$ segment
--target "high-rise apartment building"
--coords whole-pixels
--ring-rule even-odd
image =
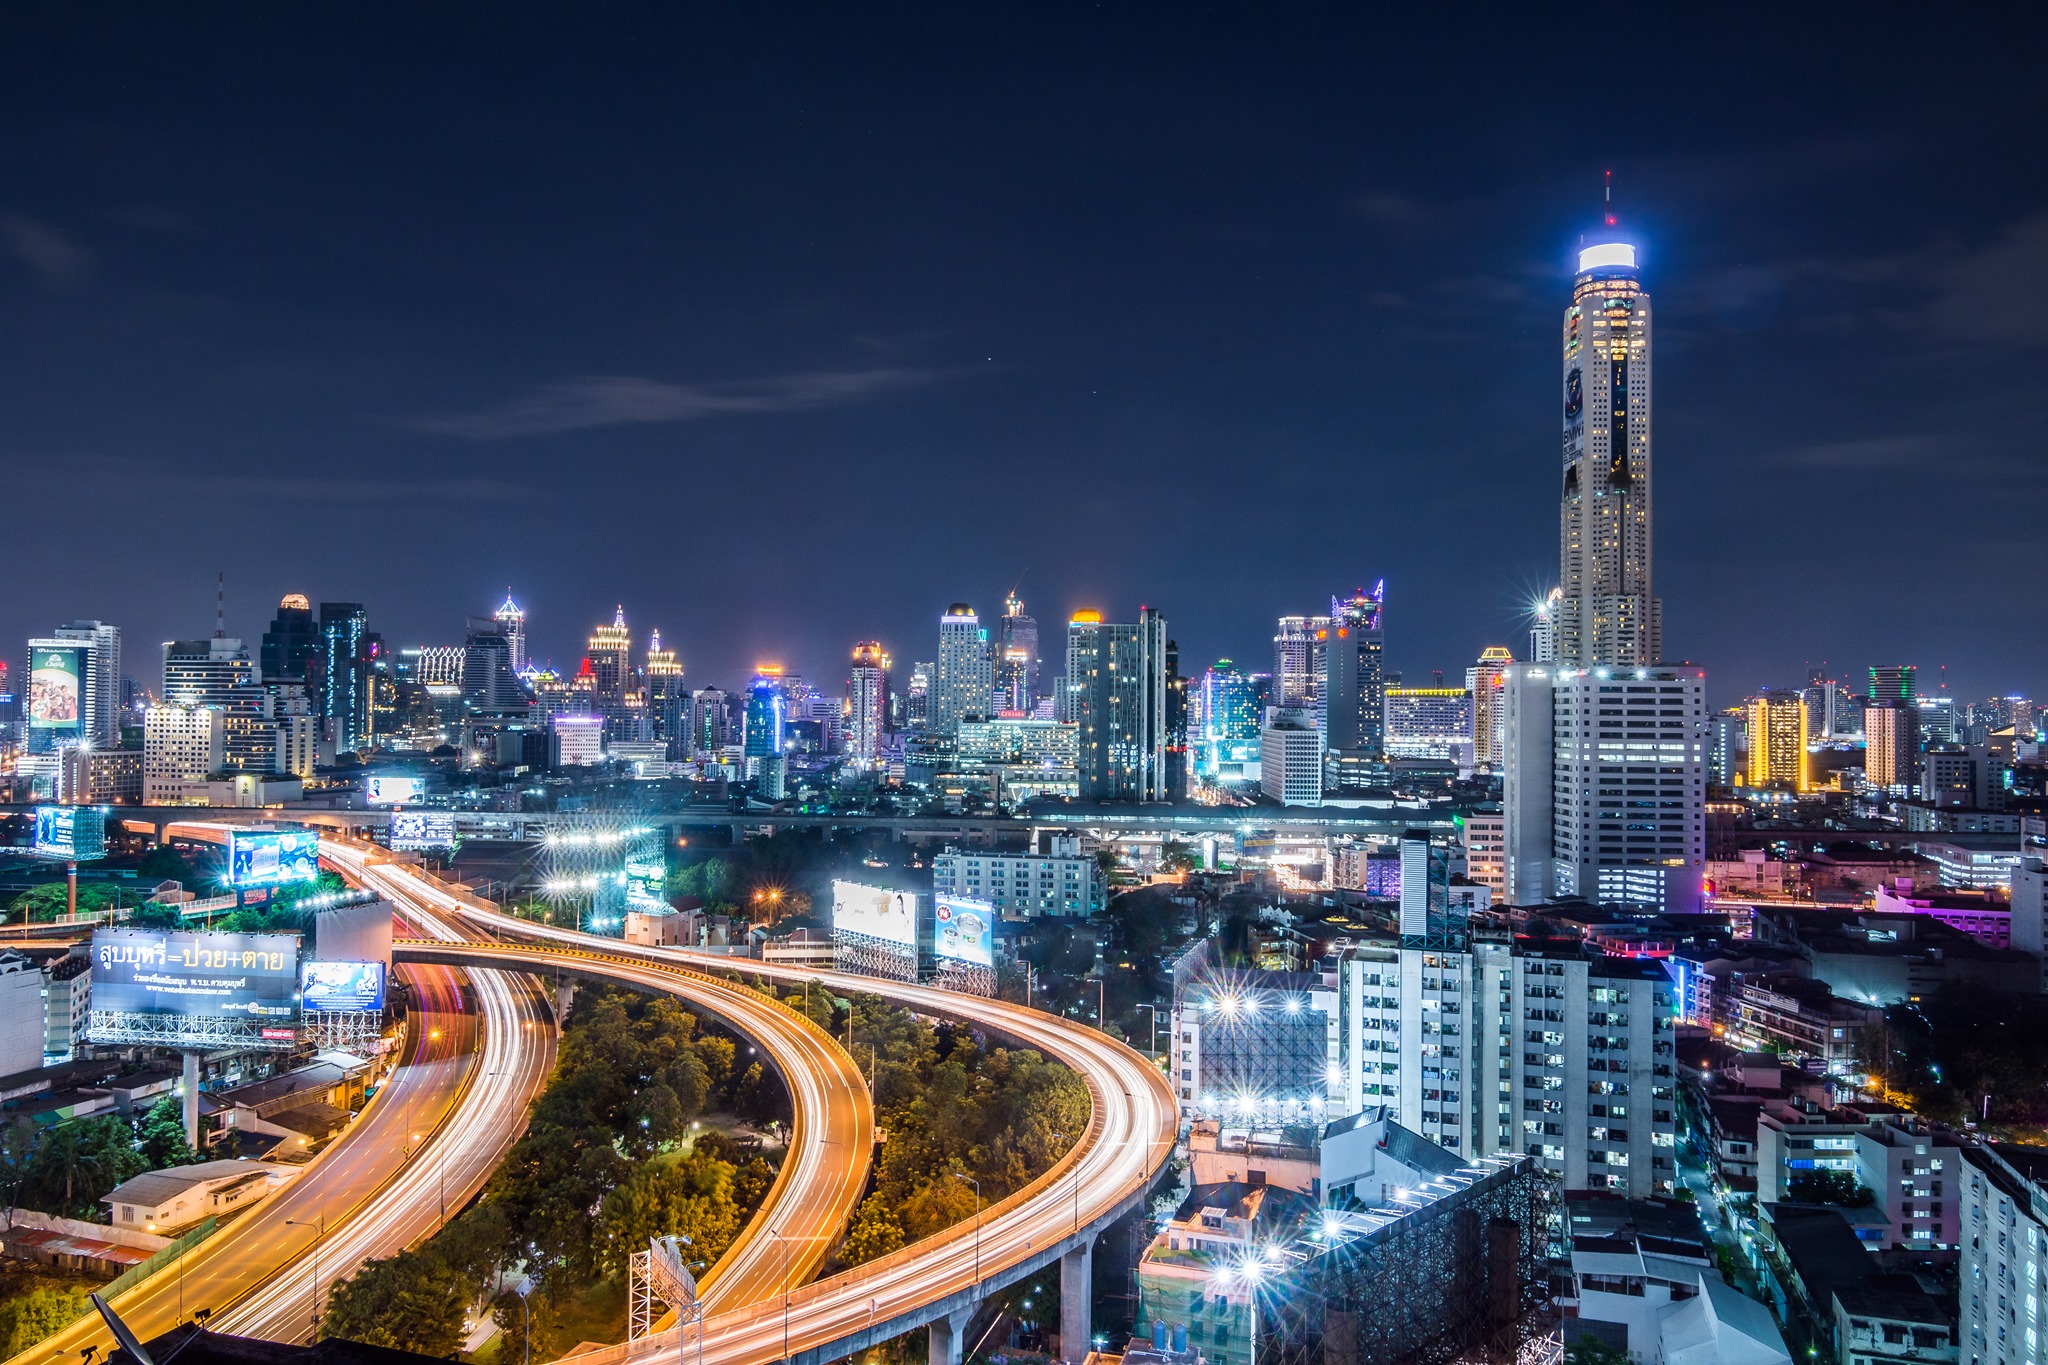
[[[1472,718],[1472,760],[1475,767],[1490,770],[1497,769],[1501,762],[1503,739],[1500,724],[1499,703],[1503,669],[1514,661],[1511,650],[1504,646],[1490,646],[1483,650],[1478,662],[1466,671],[1466,690],[1471,698]]]
[[[499,633],[506,640],[511,670],[515,676],[524,674],[529,662],[526,643],[526,619],[524,611],[515,602],[508,587],[507,597],[494,614]]]
[[[1361,588],[1349,599],[1332,599],[1329,623],[1318,632],[1324,651],[1323,695],[1325,748],[1327,752],[1373,758],[1385,753],[1385,717],[1386,689],[1383,618],[1384,580],[1369,595]]]
[[[1919,746],[1917,709],[1910,699],[1892,698],[1871,701],[1864,709],[1865,777],[1867,786],[1880,792],[1907,796],[1917,774]]]
[[[1637,274],[1635,250],[1610,232],[1582,250],[1563,329],[1563,455],[1560,519],[1561,584],[1542,612],[1553,635],[1556,662],[1515,663],[1502,671],[1505,877],[1509,904],[1527,905],[1562,895],[1681,912],[1698,907],[1704,870],[1707,718],[1701,669],[1661,664],[1662,610],[1651,586],[1651,304]]]
[[[204,804],[208,794],[208,778],[226,769],[226,727],[224,711],[213,705],[169,705],[151,706],[144,719],[143,802],[149,805]]]
[[[1323,685],[1323,653],[1318,634],[1327,630],[1329,617],[1292,615],[1279,618],[1274,639],[1273,704],[1285,708],[1315,710],[1319,708]]]
[[[705,688],[692,692],[690,700],[689,741],[688,757],[700,759],[717,759],[728,746],[737,742],[733,694],[717,688]]]
[[[690,719],[690,697],[683,683],[684,669],[675,651],[662,646],[659,629],[651,634],[645,670],[646,714],[653,740],[664,744],[666,756],[673,760],[685,757]]]
[[[1098,611],[1076,612],[1068,626],[1066,679],[1069,717],[1078,725],[1078,781],[1081,797],[1086,800],[1163,801],[1176,799],[1171,751],[1180,741],[1174,737],[1173,692],[1175,677],[1165,620],[1158,611],[1145,606],[1136,624],[1104,624]]]
[[[883,734],[887,727],[889,656],[879,641],[865,641],[854,646],[848,682],[846,728],[848,754],[853,766],[861,772],[877,767]]]
[[[1808,749],[1810,719],[1805,698],[1798,692],[1764,691],[1744,704],[1747,742],[1746,782],[1750,787],[1788,787],[1795,791],[1806,791],[1811,787]]]
[[[310,664],[321,647],[321,633],[307,596],[290,592],[281,599],[272,623],[260,641],[259,662],[262,681],[308,683]]]
[[[352,752],[368,743],[371,732],[370,707],[372,650],[366,609],[358,603],[322,602],[319,607],[316,690],[319,716],[338,753]]]
[[[1013,591],[1005,600],[995,655],[996,691],[995,710],[1031,713],[1043,692],[1041,673],[1039,629],[1035,618],[1026,613],[1022,602]]]
[[[1441,687],[1417,688],[1391,687],[1384,689],[1383,751],[1390,757],[1446,760],[1456,763],[1462,771],[1474,767],[1471,744],[1474,726],[1472,697],[1465,689]]]
[[[1552,588],[1548,594],[1537,602],[1532,612],[1530,635],[1530,662],[1551,663],[1557,660],[1556,620],[1562,595],[1562,588]]]
[[[96,747],[111,748],[120,746],[120,734],[122,670],[120,628],[97,620],[80,620],[54,630],[54,639],[77,642],[86,648],[86,674],[81,680],[83,708],[83,740]]]
[[[591,712],[604,720],[606,739],[637,739],[637,713],[629,704],[629,694],[636,691],[631,660],[632,642],[621,604],[616,607],[613,623],[595,628],[588,642],[586,657],[591,671]]]
[[[926,728],[940,735],[953,736],[963,718],[987,716],[991,710],[994,687],[994,671],[988,636],[972,608],[966,603],[953,603],[941,618],[938,654],[927,703]]]
[[[1308,708],[1273,708],[1261,734],[1259,771],[1262,794],[1269,800],[1288,806],[1320,806],[1324,792],[1324,753],[1322,737]]]

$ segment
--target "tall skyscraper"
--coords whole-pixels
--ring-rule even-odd
[[[887,716],[889,656],[878,641],[865,641],[854,646],[847,690],[847,750],[853,766],[862,772],[876,768]]]
[[[371,731],[369,714],[372,652],[365,607],[358,603],[322,602],[319,611],[318,678],[319,715],[337,753],[351,752],[368,743]]]
[[[1560,584],[1538,616],[1554,639],[1555,662],[1516,663],[1502,670],[1504,858],[1507,902],[1525,906],[1563,895],[1683,913],[1699,906],[1704,868],[1707,717],[1702,669],[1662,665],[1662,609],[1651,588],[1650,298],[1641,287],[1633,245],[1617,239],[1609,212],[1606,233],[1582,250],[1563,329],[1563,473],[1560,514]],[[1532,632],[1532,652],[1541,660],[1553,644]]]
[[[1661,605],[1652,592],[1651,300],[1639,281],[1635,247],[1609,231],[1606,240],[1583,249],[1563,329],[1563,473],[1560,518],[1560,597],[1554,623],[1558,660],[1569,664],[1623,666],[1647,665],[1662,660]]]
[[[1155,609],[1144,607],[1136,624],[1105,624],[1097,611],[1077,612],[1069,622],[1066,679],[1071,717],[1078,726],[1078,786],[1083,800],[1164,801],[1176,799],[1174,767],[1169,752],[1174,746],[1174,675],[1164,617]]]
[[[1917,665],[1893,665],[1889,666],[1871,666],[1868,671],[1869,678],[1867,696],[1871,702],[1897,701],[1911,704],[1917,697]]]
[[[1551,663],[1557,660],[1556,620],[1562,596],[1562,588],[1553,588],[1546,596],[1537,602],[1532,612],[1530,634],[1530,661],[1540,663]]]
[[[494,615],[500,633],[507,642],[511,671],[516,675],[523,674],[528,664],[525,612],[515,603],[508,586],[507,598]]]
[[[489,618],[470,618],[455,675],[465,705],[472,714],[486,716],[525,715],[529,701],[512,662],[513,650],[500,615]]]
[[[1907,796],[1918,774],[1919,733],[1917,709],[1911,701],[1894,696],[1872,700],[1864,710],[1865,758],[1866,785],[1878,791]]]
[[[1804,792],[1810,788],[1808,745],[1810,738],[1810,717],[1804,697],[1800,693],[1767,690],[1744,703],[1747,741],[1746,783],[1753,787],[1781,786]]]
[[[309,682],[309,663],[320,648],[321,635],[307,596],[290,592],[281,599],[274,620],[260,641],[259,660],[262,682]]]
[[[658,628],[651,635],[645,672],[646,690],[646,713],[654,740],[664,743],[668,759],[677,760],[687,755],[691,704],[683,683],[684,669],[675,652],[662,646]]]
[[[908,729],[931,729],[931,696],[937,669],[936,662],[925,661],[914,663],[910,672],[905,693],[904,724]]]
[[[1499,701],[1505,667],[1515,661],[1511,652],[1506,646],[1491,646],[1484,649],[1477,663],[1466,671],[1466,688],[1471,697],[1473,725],[1473,761],[1476,767],[1495,770],[1500,766],[1503,746]]]
[[[217,636],[206,639],[167,642],[163,645],[162,696],[167,707],[213,707],[221,712],[226,767],[244,771],[277,771],[276,725],[272,713],[273,698],[257,681],[256,668],[239,638]]]
[[[772,665],[760,665],[748,691],[744,719],[743,753],[752,768],[752,760],[782,754],[784,750],[787,700],[781,685],[781,667]]]
[[[1325,747],[1330,753],[1374,757],[1385,753],[1384,726],[1386,690],[1383,619],[1384,583],[1382,579],[1369,595],[1361,588],[1349,599],[1332,599],[1329,623],[1318,632],[1325,650],[1323,701],[1325,713]]]
[[[716,759],[734,740],[734,695],[717,688],[704,688],[692,693],[689,728],[689,757],[700,759]]]
[[[1039,631],[1036,619],[1025,613],[1023,604],[1013,591],[1005,600],[995,659],[996,673],[997,709],[1031,713],[1042,692]]]
[[[1229,659],[1221,659],[1200,678],[1197,688],[1199,731],[1195,744],[1197,773],[1210,779],[1241,780],[1256,774],[1266,688],[1260,685],[1271,681],[1260,675],[1245,675]]]
[[[971,717],[985,718],[990,713],[995,679],[987,632],[968,603],[953,603],[941,619],[938,657],[927,709],[927,729],[946,736],[955,735],[961,720]]]
[[[616,609],[613,623],[596,627],[588,641],[587,656],[591,671],[591,711],[605,720],[605,732],[608,739],[633,739],[638,737],[630,732],[635,719],[628,707],[628,693],[635,690],[630,656],[632,644],[621,604]]]
[[[1322,695],[1323,679],[1323,654],[1317,635],[1329,626],[1329,617],[1292,615],[1279,618],[1274,639],[1273,706],[1317,710]]]
[[[84,739],[97,748],[114,748],[120,745],[121,693],[122,673],[120,628],[96,620],[80,620],[54,631],[55,638],[80,642],[88,648],[87,675],[84,679]]]

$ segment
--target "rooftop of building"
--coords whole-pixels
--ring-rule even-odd
[[[175,1358],[181,1365],[430,1365],[446,1365],[437,1357],[331,1337],[309,1346],[211,1332],[189,1323],[150,1340],[143,1347],[153,1361],[166,1362]],[[124,1347],[107,1356],[107,1365],[141,1365]]]
[[[1953,1329],[1953,1316],[1910,1275],[1890,1273],[1871,1274],[1860,1283],[1836,1287],[1834,1300],[1850,1315]]]
[[[286,1175],[291,1168],[246,1160],[214,1160],[167,1168],[138,1175],[123,1183],[101,1199],[102,1203],[120,1203],[155,1207],[194,1188],[232,1180]]]
[[[1565,1214],[1573,1236],[1594,1235],[1649,1237],[1669,1242],[1703,1246],[1708,1242],[1696,1206],[1671,1199],[1630,1199],[1610,1193],[1583,1191],[1566,1195]]]
[[[1264,1228],[1283,1227],[1314,1211],[1317,1206],[1314,1200],[1290,1190],[1261,1183],[1227,1181],[1193,1187],[1175,1212],[1174,1220],[1181,1223],[1192,1222],[1204,1209],[1221,1209],[1226,1218],[1242,1220]]]
[[[1840,1289],[1860,1284],[1870,1273],[1873,1265],[1870,1251],[1856,1235],[1848,1219],[1837,1208],[1786,1203],[1767,1203],[1761,1207],[1789,1262],[1815,1303],[1824,1304]]]
[[[1324,1141],[1384,1121],[1385,1127],[1380,1145],[1391,1160],[1411,1170],[1432,1178],[1450,1175],[1466,1169],[1466,1163],[1453,1152],[1434,1141],[1395,1122],[1386,1106],[1374,1106],[1328,1124],[1323,1133]]]

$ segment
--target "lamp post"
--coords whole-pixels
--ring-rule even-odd
[[[1149,1003],[1137,1003],[1134,1008],[1148,1012],[1151,1017],[1151,1048],[1152,1058],[1155,1063],[1158,1059],[1157,1050],[1157,1015],[1160,1007]]]
[[[975,1283],[978,1292],[981,1284],[980,1265],[982,1197],[981,1188],[977,1179],[957,1171],[953,1173],[954,1178],[973,1185],[976,1193],[977,1205],[975,1220]]]
[[[1247,1290],[1250,1312],[1249,1351],[1251,1365],[1258,1365],[1258,1289],[1264,1277],[1265,1266],[1256,1254],[1249,1254],[1235,1264],[1220,1272],[1217,1277],[1220,1284],[1227,1289],[1234,1282]]]
[[[311,1316],[315,1344],[318,1343],[322,1301],[320,1296],[319,1249],[324,1236],[324,1214],[319,1214],[316,1222],[287,1219],[285,1225],[315,1228],[316,1233],[312,1249],[313,1286],[314,1298]]]

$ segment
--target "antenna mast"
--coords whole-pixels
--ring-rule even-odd
[[[217,571],[217,594],[215,639],[225,639],[224,616],[224,571]]]
[[[1611,228],[1617,224],[1613,206],[1612,195],[1612,171],[1608,170],[1604,173],[1605,187],[1605,203],[1604,207],[1605,225]]]

